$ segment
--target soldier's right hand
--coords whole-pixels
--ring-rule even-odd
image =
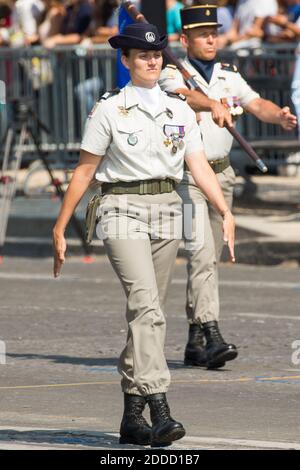
[[[57,278],[60,274],[63,263],[64,265],[65,259],[66,245],[66,241],[63,233],[55,229],[55,227],[54,226],[53,233],[53,244],[54,264],[53,273],[55,278]]]
[[[229,127],[233,127],[232,117],[230,113],[223,104],[217,101],[213,100],[211,106],[212,117],[214,121],[219,127],[223,128],[226,123]]]

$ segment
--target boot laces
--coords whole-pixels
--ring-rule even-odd
[[[211,340],[212,342],[223,343],[225,344],[225,342],[218,328],[214,326],[210,328],[210,332]]]
[[[169,406],[166,400],[162,399],[158,400],[155,400],[153,403],[153,410],[156,417],[158,417],[164,421],[166,421],[170,419],[170,411]]]

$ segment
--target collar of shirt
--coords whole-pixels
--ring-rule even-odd
[[[127,110],[135,106],[149,114],[153,117],[156,117],[161,114],[169,111],[166,100],[166,96],[157,84],[153,89],[154,93],[152,96],[149,89],[133,86],[132,82],[129,82],[124,89],[124,108]],[[156,105],[155,113],[150,103],[150,101]],[[147,95],[148,90],[150,93]]]
[[[220,79],[226,79],[226,72],[221,69],[221,65],[219,62],[215,62],[211,79],[209,85],[206,81],[196,68],[192,64],[189,58],[185,56],[185,59],[181,61],[183,65],[190,73],[193,77],[198,83],[202,90],[206,93],[217,85],[219,84]]]
[[[213,74],[214,68],[215,63],[216,63],[215,59],[208,61],[191,58],[189,56],[189,61],[193,66],[205,80],[209,85],[210,82]]]
[[[133,86],[133,88],[137,91],[144,106],[149,111],[152,116],[156,116],[157,112],[160,108],[160,89],[157,83],[156,86],[150,89],[148,88]]]

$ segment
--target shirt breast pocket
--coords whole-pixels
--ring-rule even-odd
[[[120,146],[124,152],[128,151],[141,150],[144,146],[144,137],[142,133],[143,129],[141,125],[136,123],[129,122],[125,123],[126,122],[122,122],[117,124],[117,137],[116,135],[117,140],[116,144]]]

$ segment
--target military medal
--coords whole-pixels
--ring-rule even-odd
[[[233,97],[223,98],[221,99],[221,103],[228,109],[232,116],[232,117],[236,119],[243,114],[244,111],[241,105],[241,103],[238,97],[234,96]]]
[[[242,108],[240,100],[239,101],[238,97],[234,96],[233,98],[234,114],[234,115],[239,116],[243,114],[243,108]]]
[[[163,129],[164,133],[167,137],[167,138],[164,142],[164,143],[167,147],[172,144],[171,152],[173,156],[177,153],[178,149],[178,147],[181,151],[184,147],[184,143],[183,138],[185,135],[185,130],[184,126],[170,125],[165,125]]]
[[[138,143],[138,137],[134,134],[130,134],[128,137],[127,141],[129,145],[134,146]]]

